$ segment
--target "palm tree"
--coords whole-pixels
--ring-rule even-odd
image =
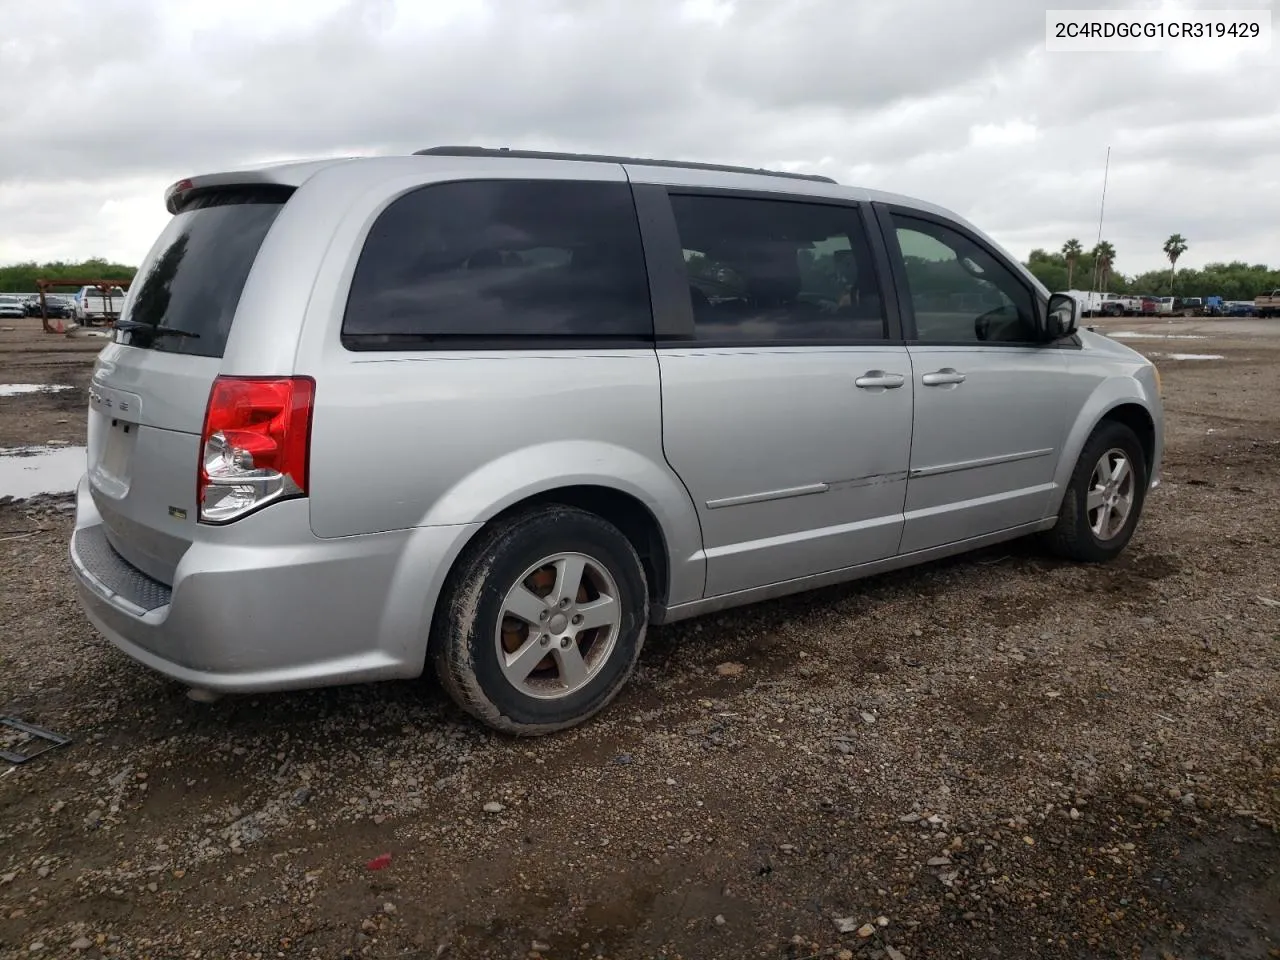
[[[1061,252],[1066,262],[1068,270],[1068,289],[1072,288],[1074,268],[1079,258],[1084,252],[1082,247],[1078,239],[1072,238],[1067,241],[1063,246]]]
[[[1117,253],[1111,243],[1103,241],[1097,244],[1091,252],[1095,261],[1095,268],[1098,273],[1100,290],[1105,292],[1108,278]]]
[[[1170,278],[1170,293],[1173,293],[1176,263],[1180,256],[1187,250],[1188,244],[1181,234],[1175,233],[1166,240],[1163,246],[1163,251],[1171,263]]]

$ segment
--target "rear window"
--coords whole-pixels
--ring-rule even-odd
[[[628,184],[606,182],[485,180],[438,184],[420,188],[397,199],[376,219],[356,266],[343,322],[343,343],[351,349],[389,349],[419,346],[492,346],[558,338],[568,343],[586,339],[623,341],[651,338],[653,330],[646,269],[637,218]]]
[[[116,326],[116,341],[145,349],[221,358],[247,277],[267,233],[291,192],[290,188],[265,188],[261,189],[224,191],[196,196],[167,225],[136,278],[134,298]]]

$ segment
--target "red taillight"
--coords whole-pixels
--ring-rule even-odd
[[[200,522],[227,523],[275,500],[307,495],[310,430],[315,384],[311,378],[247,378],[219,376],[211,387],[201,439],[197,497]]]

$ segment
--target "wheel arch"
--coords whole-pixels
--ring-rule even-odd
[[[1138,437],[1144,452],[1149,479],[1159,456],[1159,435],[1157,421],[1151,410],[1151,404],[1144,385],[1133,377],[1116,377],[1105,381],[1097,388],[1083,407],[1069,431],[1054,477],[1055,487],[1048,514],[1051,518],[1057,515],[1071,477],[1083,449],[1089,438],[1102,423],[1108,421],[1121,423],[1133,430]]]
[[[508,506],[488,520],[481,530],[516,514],[545,505],[557,505],[575,507],[598,516],[615,526],[629,541],[640,557],[648,583],[649,598],[652,603],[665,605],[670,592],[670,561],[666,536],[656,516],[639,498],[616,488],[597,484],[576,484],[549,489],[530,495]]]
[[[1099,420],[1094,429],[1103,422],[1108,421],[1118,422],[1130,428],[1137,436],[1142,445],[1147,470],[1151,471],[1156,455],[1156,434],[1154,420],[1145,406],[1135,402],[1124,402],[1110,408]]]
[[[656,603],[678,604],[700,599],[705,585],[705,562],[700,525],[692,499],[677,476],[665,463],[632,448],[610,443],[565,441],[528,447],[508,453],[462,477],[436,501],[420,525],[478,523],[483,530],[498,518],[538,503],[562,502],[594,512],[618,526],[642,555],[648,552],[658,591],[652,598]]]

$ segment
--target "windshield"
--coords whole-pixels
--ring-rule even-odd
[[[116,342],[147,349],[221,358],[247,275],[270,228],[288,196],[275,189],[225,191],[194,199],[188,208],[174,217],[158,239],[136,279],[136,293],[116,328]],[[155,334],[136,324],[189,334],[190,336]]]

